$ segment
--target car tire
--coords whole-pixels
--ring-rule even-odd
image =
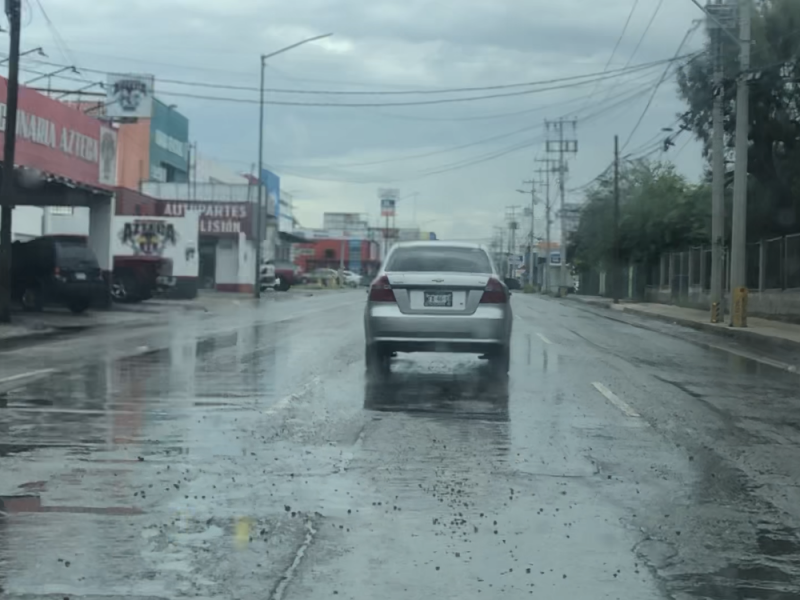
[[[386,376],[390,371],[391,353],[384,349],[374,344],[367,344],[365,347],[365,367],[368,374],[379,376]]]
[[[90,305],[90,301],[88,299],[72,300],[68,305],[68,309],[74,314],[80,314],[84,312],[88,309]]]
[[[492,353],[489,358],[490,363],[490,367],[494,375],[501,377],[507,377],[510,369],[510,346],[506,345]]]
[[[43,299],[40,287],[35,284],[30,284],[25,287],[21,297],[21,302],[23,310],[29,312],[41,312],[43,309]]]
[[[124,272],[112,281],[112,286],[111,291],[112,297],[116,302],[125,303],[133,303],[139,301],[140,299],[138,282],[133,274]]]
[[[276,287],[277,290],[282,292],[286,292],[290,289],[291,285],[290,282],[285,279],[281,278],[279,281],[278,285]]]

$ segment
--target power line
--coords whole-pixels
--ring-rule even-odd
[[[603,72],[605,73],[610,66],[623,39],[640,0],[634,0],[634,1],[619,37],[617,39],[610,56],[604,67]],[[597,85],[587,100],[587,104],[597,91]]]
[[[309,95],[423,95],[498,90],[549,85],[587,80],[583,83],[593,83],[597,78],[601,81],[607,78],[622,76],[663,65],[687,57],[677,57],[644,63],[632,67],[628,65],[623,68],[608,70],[580,75],[535,81],[493,85],[456,88],[447,88],[432,90],[381,90],[375,91],[353,90],[320,90],[273,88],[265,88],[264,92],[284,94]],[[235,91],[260,91],[260,87],[225,84],[220,84],[197,81],[157,78],[158,83],[213,89],[221,89]],[[60,67],[66,66],[55,62],[32,59],[28,61],[49,66]],[[88,68],[82,68],[83,71],[105,75],[117,73],[110,71]]]
[[[644,31],[626,64],[625,67],[629,66],[638,52],[647,35],[655,20],[663,4],[663,0],[659,0],[653,13]]]
[[[655,86],[647,103],[636,124],[623,145],[621,150],[624,150],[630,142],[641,124],[650,107],[661,84],[666,79],[671,67],[671,63],[665,70],[660,82]],[[699,22],[697,22],[689,29],[680,43],[675,55],[678,56],[684,46],[689,40],[699,26]]]

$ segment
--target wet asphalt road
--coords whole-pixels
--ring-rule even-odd
[[[6,391],[0,413],[0,492],[7,514],[0,517],[0,598],[142,599],[169,598],[355,599],[394,598],[747,599],[787,600],[800,598],[800,377],[760,362],[701,346],[697,331],[685,342],[682,330],[625,316],[625,324],[572,303],[515,294],[512,367],[508,385],[496,384],[473,357],[417,355],[397,358],[387,382],[364,381],[362,317],[364,291],[299,298],[258,308],[244,302],[214,315],[188,314],[163,325],[55,341],[0,354],[0,391]]]

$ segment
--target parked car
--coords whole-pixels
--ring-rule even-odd
[[[260,269],[260,287],[262,292],[271,288],[275,289],[276,285],[276,275],[275,266],[269,262],[265,262]]]
[[[358,287],[361,281],[361,275],[360,275],[348,270],[342,272],[344,281],[344,285],[355,288]]]
[[[75,313],[82,313],[98,300],[107,298],[107,286],[95,255],[84,236],[72,236],[63,235],[39,237],[27,242],[15,242],[12,246],[12,295],[26,311],[40,311],[47,305],[63,305]]]
[[[111,292],[112,298],[118,302],[138,302],[150,299],[155,295],[163,293],[175,285],[176,281],[172,274],[172,260],[157,256],[114,256]]]
[[[319,283],[325,286],[331,285],[340,277],[337,270],[326,268],[318,268],[306,274],[305,278],[307,283]]]
[[[276,281],[275,289],[279,291],[288,291],[294,285],[298,285],[303,281],[300,267],[288,261],[271,260],[266,263],[274,266]]]
[[[388,373],[391,358],[398,352],[453,352],[481,354],[488,359],[496,375],[507,376],[510,362],[510,343],[513,319],[509,290],[495,269],[487,250],[478,244],[434,242],[406,242],[397,244],[391,249],[383,266],[370,288],[364,316],[366,366],[373,373]]]

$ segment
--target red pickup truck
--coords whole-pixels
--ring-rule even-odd
[[[266,263],[273,265],[275,269],[276,284],[275,289],[278,291],[288,291],[292,285],[297,285],[302,283],[302,273],[300,267],[288,261],[276,260],[271,260]]]

